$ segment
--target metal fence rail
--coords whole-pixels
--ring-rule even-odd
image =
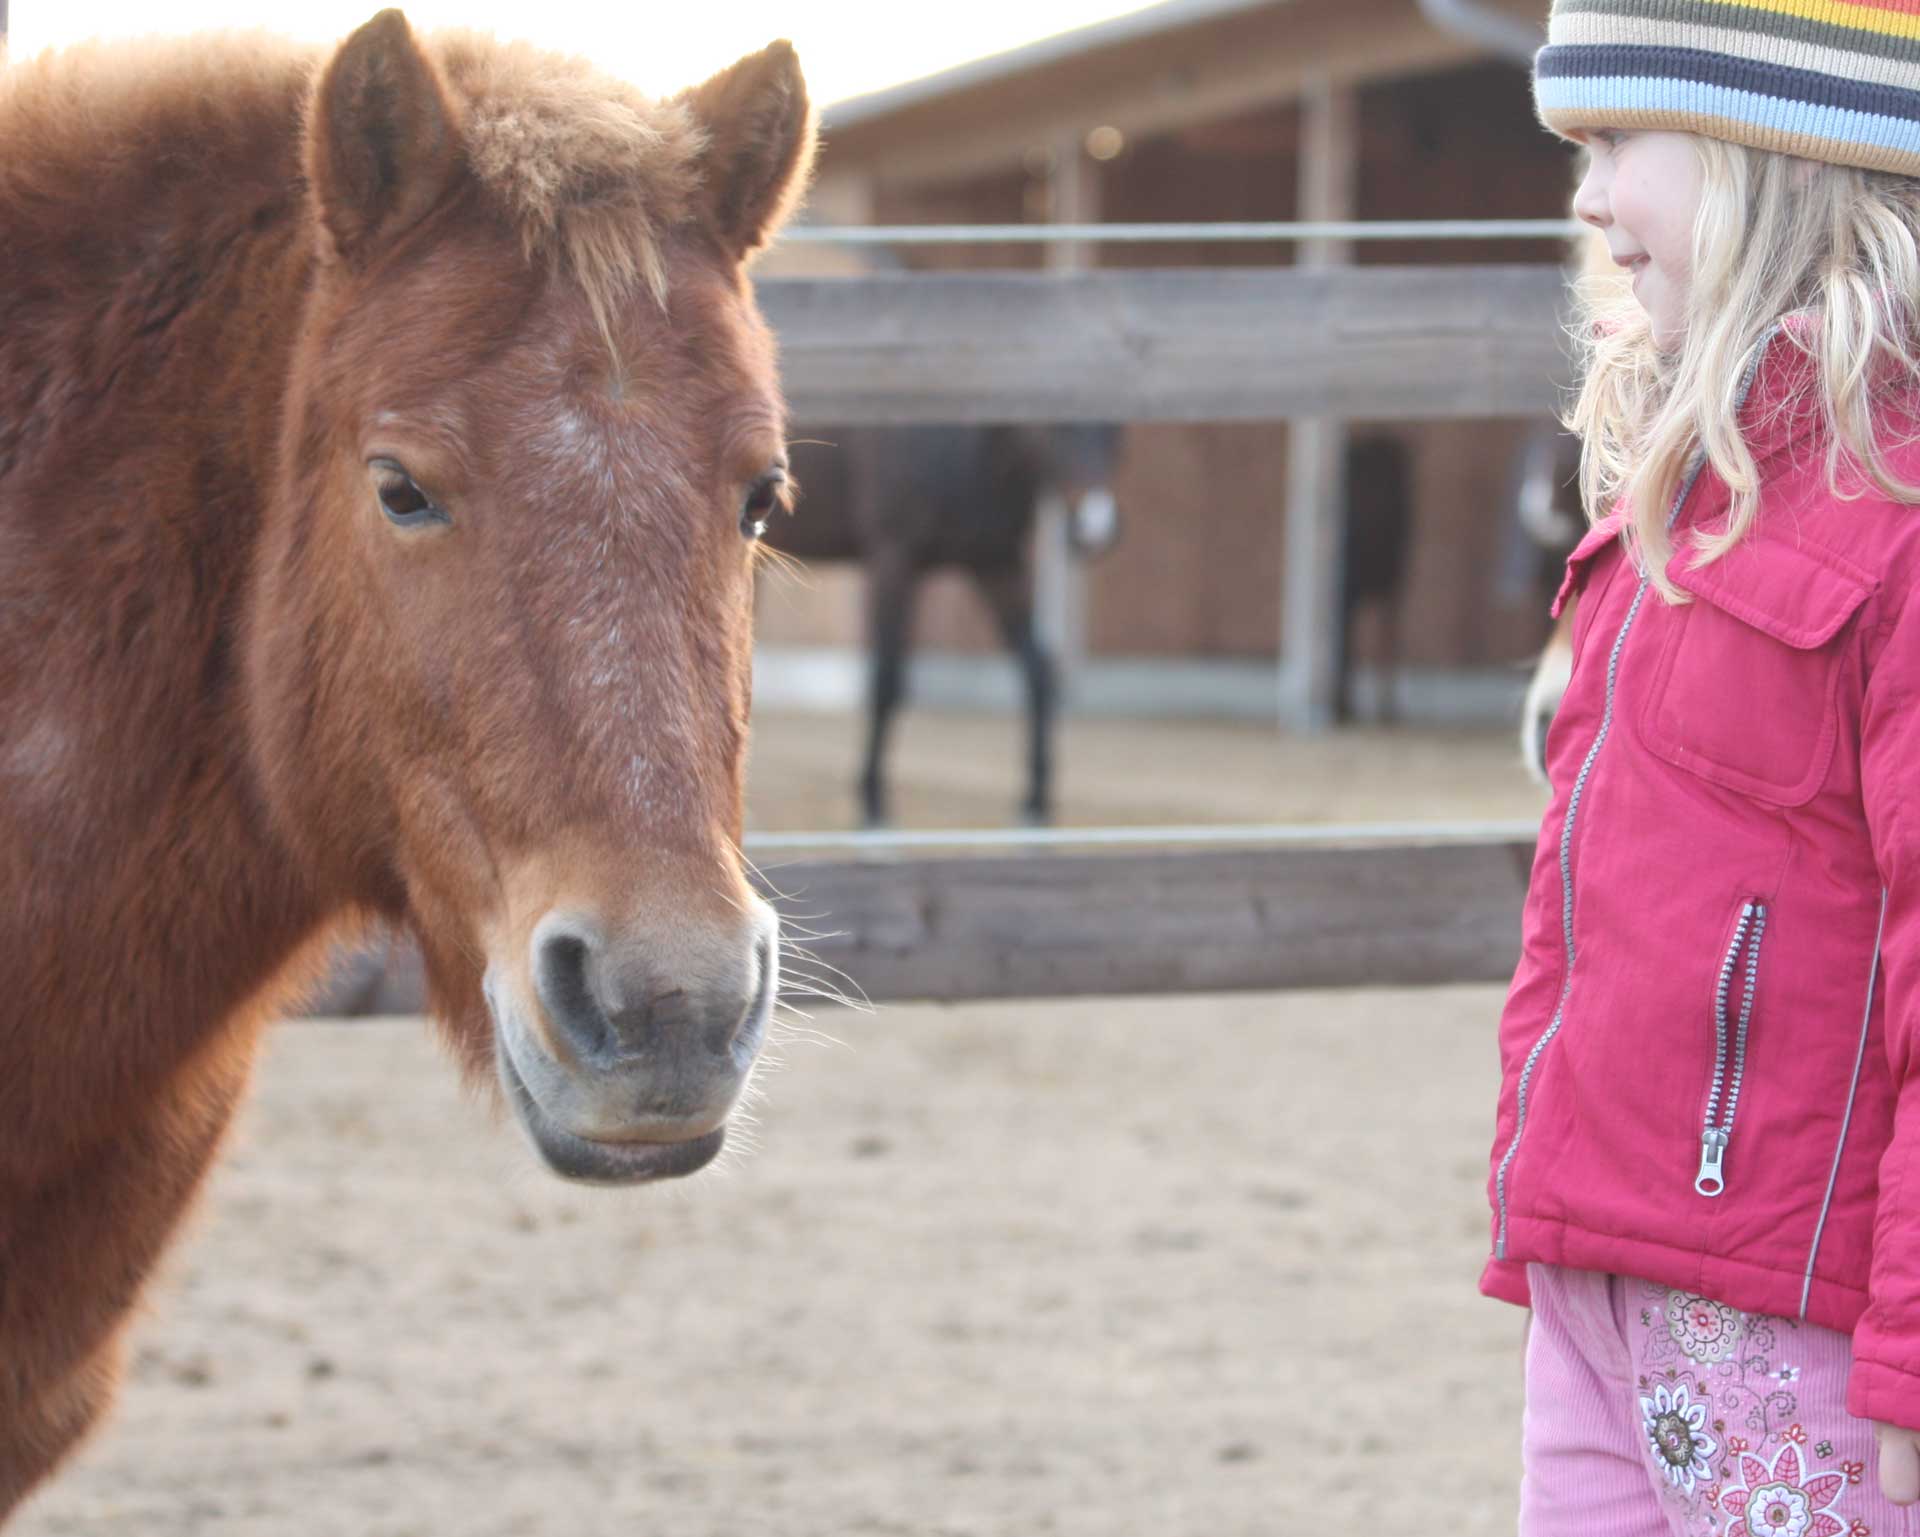
[[[1138,244],[1143,243],[1289,243],[1324,240],[1351,242],[1408,241],[1563,240],[1580,237],[1587,226],[1567,219],[1514,219],[1510,220],[1289,221],[1030,224],[791,226],[779,237],[782,244],[824,244],[844,246],[886,246],[1019,245],[1070,243]]]
[[[1214,824],[975,829],[892,829],[837,832],[752,832],[744,840],[745,853],[772,868],[793,855],[854,857],[876,859],[933,852],[1029,852],[1042,850],[1159,849],[1230,846],[1243,849],[1297,847],[1317,848],[1531,841],[1538,830],[1533,822],[1502,819],[1488,821],[1330,824]]]

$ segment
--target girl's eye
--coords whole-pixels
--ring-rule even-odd
[[[390,522],[399,527],[412,528],[430,524],[448,524],[451,518],[432,502],[399,462],[388,459],[371,460],[376,492],[383,512]]]
[[[775,469],[764,474],[753,483],[743,502],[740,518],[741,535],[749,539],[758,539],[765,534],[768,520],[780,504],[781,495],[788,481],[784,470]]]

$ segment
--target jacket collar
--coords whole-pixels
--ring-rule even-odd
[[[1824,459],[1829,431],[1821,401],[1816,318],[1804,310],[1782,318],[1757,346],[1751,368],[1751,380],[1739,413],[1742,433],[1760,469],[1790,453],[1797,464],[1812,464]],[[1920,439],[1920,389],[1889,367],[1884,378],[1873,388],[1876,423],[1883,450]]]
[[[1815,326],[1812,314],[1802,311],[1784,317],[1760,340],[1749,367],[1750,380],[1738,415],[1742,433],[1757,462],[1763,464],[1783,453],[1822,439],[1825,429],[1818,391],[1818,362],[1813,353]]]

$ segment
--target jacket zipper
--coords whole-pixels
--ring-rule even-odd
[[[1507,1258],[1508,1226],[1507,1177],[1525,1130],[1531,1076],[1540,1057],[1560,1028],[1572,982],[1576,948],[1573,929],[1573,887],[1571,877],[1571,843],[1579,809],[1593,766],[1611,729],[1619,660],[1628,634],[1645,598],[1651,580],[1644,573],[1609,655],[1603,717],[1569,797],[1559,848],[1559,864],[1563,888],[1562,925],[1566,962],[1562,989],[1550,1025],[1534,1044],[1523,1065],[1516,1089],[1516,1123],[1514,1133],[1496,1171],[1496,1198],[1499,1218],[1495,1254],[1501,1261]]]
[[[1883,886],[1873,953],[1869,968],[1855,1062],[1827,1188],[1822,1203],[1804,1275],[1799,1311],[1799,1318],[1806,1319],[1820,1245],[1838,1181],[1869,1041],[1876,984],[1880,975],[1888,892]]]
[[[1614,642],[1609,658],[1603,718],[1569,798],[1559,852],[1563,891],[1562,925],[1566,960],[1563,985],[1551,1022],[1527,1055],[1516,1089],[1516,1127],[1497,1169],[1495,1183],[1498,1216],[1495,1257],[1503,1261],[1508,1257],[1508,1221],[1507,1176],[1525,1130],[1530,1079],[1541,1054],[1560,1029],[1572,983],[1576,950],[1573,932],[1573,894],[1570,857],[1571,842],[1579,805],[1597,756],[1612,726],[1619,656],[1650,585],[1650,573],[1643,571],[1632,603]],[[1737,393],[1736,410],[1743,409],[1762,357],[1784,323],[1776,323],[1762,338],[1747,365]],[[1671,530],[1705,467],[1706,456],[1698,451],[1670,508],[1666,522]]]
[[[1731,941],[1720,968],[1715,991],[1716,1059],[1704,1117],[1700,1161],[1695,1183],[1696,1193],[1709,1198],[1719,1197],[1726,1187],[1724,1160],[1732,1132],[1746,1065],[1749,1033],[1757,986],[1758,963],[1768,912],[1764,905],[1750,900],[1742,905]],[[1737,1021],[1729,1025],[1729,1002],[1735,977],[1744,962],[1744,977]],[[1725,1118],[1716,1124],[1716,1116],[1725,1090]]]

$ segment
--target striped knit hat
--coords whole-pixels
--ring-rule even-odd
[[[1683,131],[1822,161],[1920,177],[1920,0],[1554,0],[1546,45],[1537,55],[1534,82],[1537,108],[1545,125],[1564,136],[1600,128]]]

